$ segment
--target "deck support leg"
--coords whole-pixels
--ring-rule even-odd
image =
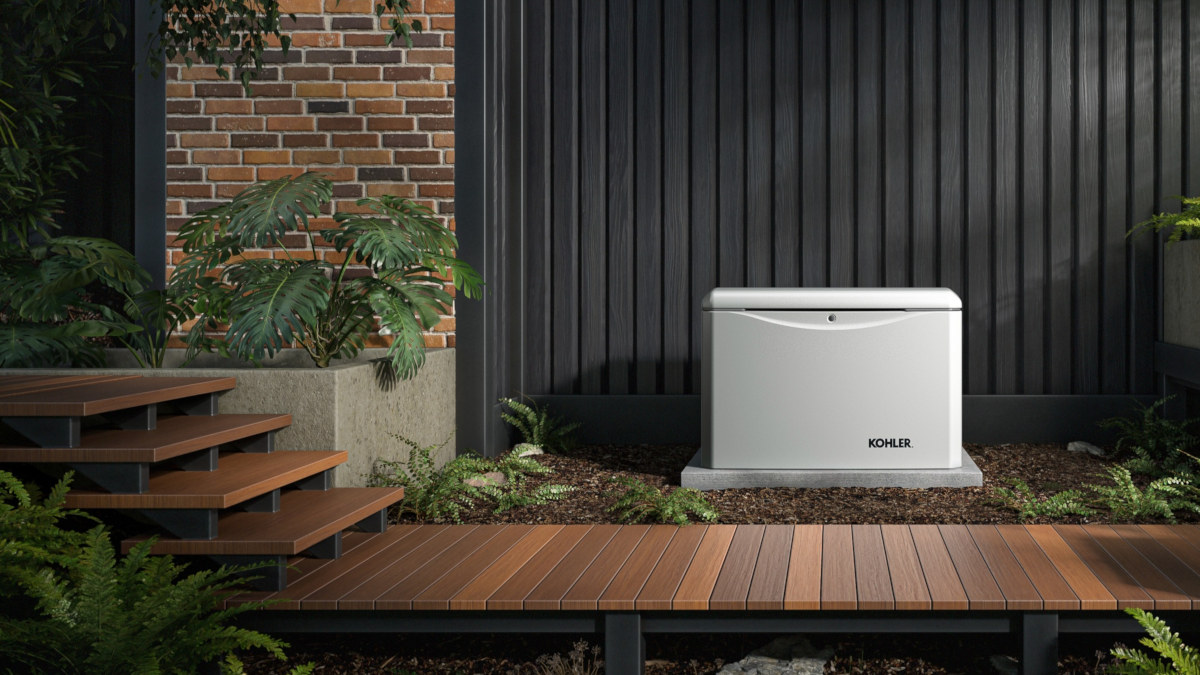
[[[1058,614],[1054,612],[1025,612],[1020,617],[1021,671],[1023,675],[1052,675],[1057,672],[1058,643],[1059,639]]]
[[[639,612],[609,612],[604,615],[605,627],[605,647],[604,652],[605,672],[611,675],[640,675],[644,673],[645,657],[645,643]]]
[[[70,448],[79,447],[81,440],[81,418],[77,416],[69,417],[45,417],[10,416],[0,418],[0,422],[6,424],[39,447],[48,448]]]

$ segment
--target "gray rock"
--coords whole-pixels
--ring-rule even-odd
[[[545,454],[543,449],[539,446],[529,443],[521,443],[514,446],[512,451],[519,457],[539,455]]]
[[[817,650],[802,636],[785,636],[776,639],[737,662],[725,665],[719,672],[730,674],[787,675],[819,675],[824,672],[825,664],[832,655],[832,650],[828,649]]]
[[[464,483],[474,487],[482,487],[490,485],[494,485],[501,486],[507,484],[507,479],[503,473],[499,472],[487,472],[478,477],[465,480]]]
[[[1093,456],[1100,457],[1105,457],[1107,453],[1102,449],[1086,441],[1073,441],[1068,444],[1067,451],[1073,453],[1086,453]]]

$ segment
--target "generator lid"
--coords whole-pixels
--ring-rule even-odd
[[[961,299],[949,288],[715,288],[704,299],[702,305],[704,310],[946,310],[962,310]]]

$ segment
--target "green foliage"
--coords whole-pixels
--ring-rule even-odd
[[[1109,667],[1106,672],[1121,675],[1200,675],[1200,654],[1193,648],[1183,642],[1178,633],[1172,632],[1164,621],[1143,609],[1131,608],[1124,610],[1131,616],[1146,630],[1147,634],[1138,641],[1167,661],[1165,662],[1138,649],[1131,649],[1121,646],[1113,648],[1110,653],[1118,660],[1116,664]]]
[[[567,424],[559,417],[551,415],[548,407],[541,407],[534,403],[526,404],[511,398],[501,398],[500,403],[508,408],[508,412],[502,413],[502,419],[517,429],[524,443],[535,446],[552,453],[570,450],[575,444],[572,433],[580,427],[579,421]]]
[[[1169,245],[1184,239],[1200,237],[1200,197],[1189,197],[1176,196],[1182,205],[1181,211],[1176,213],[1165,212],[1154,215],[1138,224],[1130,230],[1129,235],[1149,231],[1157,233],[1166,230],[1170,232],[1168,239]]]
[[[1127,465],[1133,471],[1152,476],[1162,476],[1177,473],[1190,473],[1193,467],[1192,461],[1186,452],[1194,449],[1200,441],[1189,429],[1200,420],[1195,419],[1179,421],[1161,416],[1160,410],[1171,397],[1165,397],[1148,406],[1136,404],[1135,414],[1128,417],[1116,417],[1104,420],[1100,423],[1102,427],[1115,430],[1117,434],[1117,449],[1135,455]]]
[[[1085,516],[1094,514],[1095,510],[1086,505],[1084,494],[1078,490],[1066,490],[1039,499],[1026,482],[1018,478],[1007,478],[1013,489],[998,487],[994,489],[1004,506],[1018,512],[1020,519],[1025,521],[1040,517],[1060,518],[1071,515]]]
[[[1089,486],[1100,502],[1108,508],[1113,519],[1117,521],[1130,521],[1151,518],[1160,518],[1176,523],[1175,511],[1184,510],[1200,513],[1200,505],[1195,500],[1199,492],[1189,476],[1169,476],[1155,479],[1143,490],[1136,485],[1129,470],[1122,466],[1111,466],[1106,469],[1107,476],[1113,481],[1114,485],[1093,485]]]
[[[404,497],[399,505],[400,515],[410,514],[420,521],[447,521],[460,522],[463,509],[474,508],[479,501],[494,504],[496,514],[520,506],[539,505],[562,498],[574,488],[547,483],[529,491],[526,481],[528,476],[550,474],[552,470],[529,457],[519,457],[510,452],[495,459],[488,459],[473,453],[455,457],[438,470],[433,455],[447,444],[449,439],[439,444],[423,447],[411,440],[396,434],[395,438],[409,447],[409,456],[406,462],[379,460],[370,478],[370,485],[404,487]],[[503,476],[503,481],[496,479],[495,475]]]
[[[62,508],[70,476],[61,480],[44,500],[7,472],[0,472],[0,661],[23,673],[191,673],[198,664],[219,659],[237,649],[262,648],[282,659],[284,644],[264,634],[225,625],[232,617],[263,605],[252,603],[221,610],[225,596],[250,568],[221,568],[185,574],[185,568],[168,556],[150,556],[151,541],[140,544],[119,561],[106,529],[100,524],[83,533],[64,526],[63,519],[82,514]]]
[[[709,504],[702,492],[692,488],[676,488],[669,493],[664,494],[661,490],[636,479],[624,477],[612,477],[612,481],[618,483],[626,488],[623,493],[618,494],[618,500],[606,510],[616,512],[619,520],[623,522],[642,522],[648,520],[664,523],[673,522],[681,527],[690,523],[689,513],[706,522],[716,522],[719,516],[718,512]]]
[[[378,314],[381,333],[397,335],[387,355],[400,377],[411,378],[425,361],[422,331],[433,327],[454,301],[446,287],[453,281],[466,297],[478,296],[482,283],[472,266],[453,257],[458,240],[428,209],[403,199],[387,196],[357,201],[371,213],[334,213],[338,228],[314,231],[310,222],[332,198],[332,182],[312,172],[254,184],[227,203],[201,213],[180,228],[185,256],[169,282],[174,296],[192,298],[198,320],[187,339],[191,352],[225,350],[251,362],[270,356],[294,342],[304,347],[317,366],[325,367],[335,358],[351,358],[360,352]],[[305,235],[310,249],[304,255],[283,248],[284,258],[270,260],[241,258],[246,248],[281,245],[285,235],[294,231]],[[331,244],[346,259],[338,265],[322,260],[316,245],[319,239]],[[346,273],[350,264],[366,264],[375,275],[354,277]],[[230,326],[221,340],[213,340],[205,334],[224,322]]]

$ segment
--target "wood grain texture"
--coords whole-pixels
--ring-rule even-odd
[[[851,525],[826,525],[823,530],[821,576],[821,610],[857,609],[857,598],[855,560]]]
[[[673,525],[653,525],[598,599],[599,610],[622,610],[629,611],[635,609],[637,598],[679,528]]]
[[[1103,584],[1116,600],[1117,608],[1137,607],[1153,609],[1153,601],[1120,566],[1106,551],[1079,526],[1054,526],[1055,532],[1068,544],[1078,557],[1084,561],[1088,568]]]
[[[676,533],[638,595],[635,604],[636,610],[670,610],[673,599],[709,526],[695,525],[681,528]]]
[[[708,527],[687,571],[682,580],[672,602],[672,610],[705,610],[709,608],[709,600],[736,531],[736,525],[713,525]]]
[[[996,529],[1042,599],[1045,610],[1076,610],[1080,608],[1079,599],[1066,581],[1024,527],[1016,525],[999,525]]]
[[[524,599],[524,608],[534,610],[561,609],[561,602],[563,597],[622,528],[616,525],[598,525],[591,529],[587,534],[562,560],[545,578],[532,589]]]
[[[1081,609],[1117,609],[1117,601],[1100,579],[1096,576],[1088,566],[1051,526],[1024,526],[1024,528],[1079,599]]]
[[[535,557],[524,564],[494,592],[487,598],[486,609],[493,610],[500,609],[519,610],[523,608],[524,599],[593,528],[589,525],[566,525],[554,537],[541,548]]]
[[[234,377],[210,378],[168,377],[138,377],[94,383],[42,392],[38,391],[0,396],[0,416],[83,416],[92,415],[233,389],[237,385]]]
[[[935,525],[915,525],[909,527],[929,590],[932,609],[964,610],[968,608],[968,599],[940,533]]]
[[[746,605],[747,610],[782,610],[786,586],[794,525],[766,525],[765,531],[747,596]]]
[[[1112,527],[1105,525],[1086,525],[1081,528],[1110,555],[1144,592],[1152,598],[1155,610],[1191,609],[1192,604],[1188,595],[1180,590],[1177,584],[1154,564],[1137,548],[1129,541],[1120,536]]]
[[[325,586],[302,599],[302,607],[314,609],[368,610],[373,608],[375,599],[384,592],[406,577],[426,561],[473,531],[477,526],[458,527],[440,526],[425,526],[409,537],[402,548],[389,547],[385,549],[390,555],[373,556],[356,568],[353,575],[347,575],[342,582]]]
[[[1005,599],[1006,609],[1039,610],[1043,609],[1043,599],[995,527],[988,525],[968,525],[967,529]]]
[[[276,489],[282,488],[343,463],[348,455],[345,451],[280,451],[269,453],[225,453],[220,456],[217,470],[210,472],[188,472],[168,469],[152,471],[147,491],[140,494],[113,494],[96,490],[73,489],[66,496],[66,506],[70,508],[99,509],[225,509]]]
[[[337,608],[337,599],[351,584],[356,585],[372,575],[367,565],[368,561],[392,561],[399,557],[402,551],[407,551],[432,537],[439,530],[430,527],[414,525],[394,525],[385,532],[366,536],[364,543],[351,549],[344,540],[345,549],[342,556],[328,561],[319,574],[311,573],[299,579],[288,578],[287,588],[279,592],[279,596],[294,599],[302,608],[332,610]],[[331,591],[328,595],[338,595],[324,602],[314,594],[325,589]],[[347,533],[346,540],[352,535],[365,533]]]
[[[399,610],[412,609],[412,600],[446,576],[450,570],[463,563],[474,553],[496,539],[509,526],[501,525],[482,525],[471,530],[452,544],[431,557],[424,560],[396,583],[375,597],[371,609]],[[449,577],[452,584],[457,582],[457,578]],[[473,567],[464,571],[469,572],[474,571]]]
[[[218,536],[211,540],[186,540],[167,537],[160,538],[151,548],[151,553],[183,555],[295,555],[326,538],[399,501],[404,493],[401,488],[334,488],[326,491],[290,491],[281,495],[280,510],[275,513],[228,512],[221,515],[218,524]],[[121,547],[124,554],[137,543],[146,539],[145,535],[124,540]]]
[[[641,525],[623,526],[595,558],[571,588],[564,595],[561,602],[561,608],[565,610],[597,610],[599,599],[642,539],[650,530],[650,526]]]
[[[300,610],[299,596],[293,588],[293,584],[301,584],[336,561],[337,559],[294,556],[286,560],[286,569],[287,587],[282,591],[244,591],[225,598],[224,607],[232,607],[248,603],[267,601],[272,602],[267,609],[276,610]],[[374,540],[371,534],[360,532],[345,533],[343,540],[343,556],[348,555]],[[409,525],[409,532],[417,527]]]
[[[1137,526],[1119,525],[1112,528],[1123,538],[1129,541],[1159,569],[1163,571],[1183,592],[1189,595],[1192,601],[1193,609],[1200,607],[1200,551],[1178,535],[1175,527],[1164,525],[1147,525]]]
[[[417,610],[449,610],[451,599],[480,576],[486,570],[499,560],[505,559],[508,552],[515,546],[519,544],[537,528],[531,525],[506,525],[492,538],[452,567],[440,578],[412,599],[411,608]],[[397,605],[385,606],[381,602],[376,605],[381,608],[405,609]],[[481,599],[478,604],[485,604]],[[403,604],[403,598],[398,604]]]
[[[822,538],[822,527],[818,525],[796,525],[793,530],[786,585],[784,590],[783,609],[788,610],[814,610],[820,608],[821,594]]]
[[[887,557],[884,547],[880,526],[876,525],[851,525],[854,551],[854,561],[855,575],[858,597],[858,609],[867,610],[894,610],[894,598]]]
[[[487,610],[489,597],[495,592],[544,549],[547,543],[556,537],[562,530],[564,526],[558,525],[537,526],[513,544],[509,550],[489,564],[487,568],[455,594],[449,601],[449,608],[459,610]]]
[[[1005,599],[1002,593],[965,526],[959,525],[943,525],[938,528],[959,578],[967,595],[969,608],[992,610],[1005,608]]]
[[[88,385],[121,380],[136,379],[139,375],[93,375],[47,376],[39,375],[19,376],[8,375],[0,377],[0,397],[39,392],[46,392]]]
[[[931,598],[912,536],[911,532],[907,526],[895,525],[884,525],[880,527],[896,610],[927,610],[931,608]]]
[[[746,600],[765,532],[766,525],[738,525],[734,536],[726,555],[719,575],[714,586],[709,602],[709,610],[731,610],[746,609]]]

